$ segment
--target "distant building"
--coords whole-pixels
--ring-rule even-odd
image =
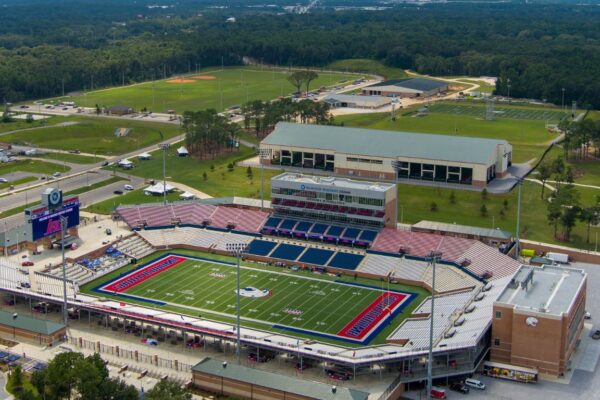
[[[6,337],[10,337],[17,340],[26,340],[35,342],[41,345],[52,345],[56,342],[62,341],[66,334],[66,326],[61,323],[34,318],[23,314],[0,311],[0,331]]]
[[[433,233],[448,236],[458,237],[477,240],[493,246],[497,246],[510,243],[512,240],[512,236],[510,232],[505,231],[498,229],[485,228],[463,225],[438,222],[423,220],[411,226],[411,230],[415,232]]]
[[[383,179],[387,180],[404,179],[460,184],[484,188],[493,179],[504,176],[511,163],[512,146],[506,140],[380,130],[288,123],[279,122],[273,132],[260,143],[261,154],[269,154],[261,163],[278,165],[296,170],[300,167],[308,173],[322,171],[368,179]]]
[[[373,109],[377,109],[385,106],[391,104],[392,100],[390,97],[380,96],[363,96],[355,95],[333,94],[328,96],[322,101],[328,104],[333,108],[354,108]]]
[[[542,374],[561,377],[570,366],[570,358],[578,342],[583,329],[587,287],[587,274],[582,270],[545,265],[541,267],[522,266],[495,302],[493,307],[491,361],[536,369]]]
[[[132,107],[130,107],[123,105],[114,105],[116,106],[109,107],[105,110],[106,114],[111,115],[123,116],[125,115],[132,114],[134,111]]]
[[[362,91],[363,95],[369,95],[407,98],[422,97],[430,97],[448,91],[449,87],[448,82],[425,78],[409,78],[405,79],[389,80],[380,83],[365,87]]]

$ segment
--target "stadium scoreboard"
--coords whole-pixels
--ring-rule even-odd
[[[40,205],[27,208],[24,212],[26,227],[25,235],[27,240],[34,242],[43,238],[55,235],[61,233],[61,218],[66,218],[66,229],[80,225],[80,202],[78,196],[63,196],[62,190],[54,188],[48,188],[42,194],[42,201]]]

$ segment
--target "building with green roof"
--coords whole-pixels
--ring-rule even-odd
[[[13,313],[0,310],[0,333],[3,337],[15,340],[25,340],[34,341],[40,344],[48,345],[63,339],[66,334],[66,327],[64,324],[36,318],[19,313]]]
[[[260,143],[261,162],[297,171],[302,169],[309,173],[316,173],[320,171],[361,178],[390,180],[401,179],[408,179],[473,186],[482,188],[495,178],[505,176],[511,163],[512,147],[506,140],[418,133],[290,123],[279,122],[273,132]]]
[[[210,358],[206,358],[192,367],[193,383],[198,388],[214,393],[248,399],[278,400],[280,399],[295,400],[365,400],[369,397],[369,393],[345,387],[339,387],[316,382],[245,366],[233,364]]]

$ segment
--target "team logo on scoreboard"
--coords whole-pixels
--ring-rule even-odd
[[[525,321],[525,322],[528,326],[535,327],[538,325],[538,319],[534,317],[528,317]]]

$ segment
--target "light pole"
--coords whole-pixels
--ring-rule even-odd
[[[562,111],[564,112],[564,101],[565,93],[565,89],[564,87],[560,90],[562,91],[562,95],[561,110]]]
[[[67,225],[68,221],[66,217],[60,216],[61,232],[61,248],[62,266],[63,288],[63,321],[66,327],[68,323],[67,296],[66,264],[65,259],[65,232]]]
[[[264,208],[264,166],[263,161],[271,158],[271,153],[272,155],[271,149],[259,149],[259,161],[261,168],[261,212]]]
[[[163,200],[165,206],[167,204],[166,191],[166,154],[169,148],[170,148],[170,144],[168,143],[161,143],[160,145],[159,143],[159,148],[163,150]]]
[[[226,243],[226,249],[232,256],[236,257],[237,263],[237,272],[236,295],[236,330],[237,342],[236,353],[237,363],[239,366],[241,362],[240,357],[241,350],[240,317],[240,261],[242,253],[246,247],[244,243]]]
[[[509,103],[510,101],[510,90],[511,86],[510,82],[510,78],[507,78],[507,96]]]
[[[517,177],[518,183],[518,199],[517,212],[516,235],[516,239],[515,258],[517,261],[519,256],[520,242],[520,224],[521,202],[521,194],[522,190],[523,178],[521,178]]]
[[[433,342],[434,320],[434,311],[435,289],[435,276],[436,262],[440,260],[442,256],[442,253],[437,251],[431,251],[428,257],[432,266],[432,287],[431,304],[430,321],[429,344],[428,366],[427,373],[427,398],[431,400],[432,380],[433,352]]]

